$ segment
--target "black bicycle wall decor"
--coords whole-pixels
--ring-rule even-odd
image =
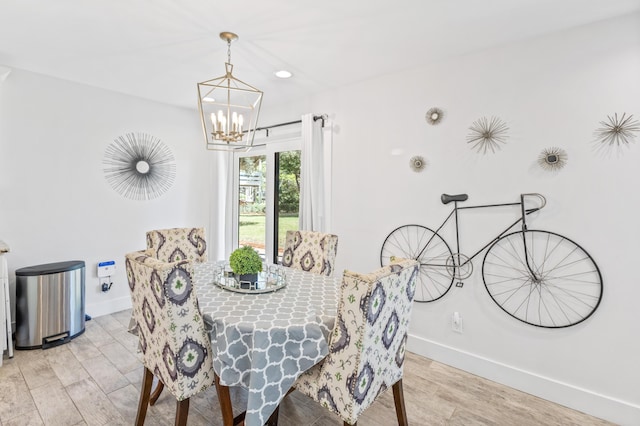
[[[536,193],[520,194],[520,202],[469,206],[458,206],[469,198],[467,194],[450,195],[444,194],[440,198],[443,204],[455,203],[453,209],[436,231],[421,225],[404,225],[395,229],[386,237],[381,250],[381,262],[383,266],[389,264],[392,255],[418,260],[420,264],[414,301],[421,302],[431,302],[439,299],[447,293],[456,280],[458,288],[473,272],[472,260],[486,250],[482,264],[482,277],[487,291],[493,301],[504,311],[511,316],[530,325],[547,328],[561,328],[575,325],[590,317],[600,304],[603,290],[602,278],[598,266],[589,254],[574,241],[555,232],[528,229],[526,221],[527,216],[542,209],[546,204],[545,196]],[[519,207],[519,217],[505,229],[476,252],[469,256],[460,252],[459,212],[463,210],[503,207]],[[455,225],[455,253],[451,250],[451,246],[439,233],[452,218]],[[520,223],[521,229],[510,233]]]

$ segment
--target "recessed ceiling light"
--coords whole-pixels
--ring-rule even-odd
[[[274,73],[279,78],[286,79],[292,77],[292,73],[286,70],[280,70]]]
[[[206,97],[202,99],[204,102],[208,102],[212,103],[215,102],[215,99],[211,97]]]

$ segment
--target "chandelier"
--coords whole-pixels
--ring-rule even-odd
[[[224,76],[198,83],[199,110],[203,129],[205,136],[207,149],[211,150],[232,151],[248,151],[253,145],[254,136],[262,100],[263,92],[243,82],[232,75],[233,67],[231,63],[231,42],[239,39],[236,34],[229,32],[222,32],[219,37],[227,43],[227,61],[225,65],[226,72]]]

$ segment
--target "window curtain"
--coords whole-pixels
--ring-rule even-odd
[[[213,193],[211,197],[209,234],[208,241],[208,257],[209,261],[224,260],[232,252],[233,230],[230,225],[233,215],[234,184],[233,173],[233,152],[215,151],[212,156],[211,173],[211,178]]]
[[[301,134],[302,140],[301,163],[301,183],[299,229],[321,232],[329,232],[331,228],[331,185],[332,139],[331,124],[328,120],[324,119],[324,127],[322,126],[323,120],[314,120],[314,114],[306,114],[302,116]]]

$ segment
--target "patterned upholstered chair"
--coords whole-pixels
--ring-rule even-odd
[[[151,256],[165,262],[174,262],[180,260],[203,262],[207,260],[206,250],[207,248],[204,228],[173,228],[169,229],[153,230],[146,233],[147,249],[151,251]]]
[[[333,272],[337,250],[338,238],[336,235],[310,231],[287,231],[281,265],[322,275],[331,276]]]
[[[146,233],[147,248],[146,255],[157,259],[163,262],[174,262],[182,260],[201,262],[207,261],[206,248],[205,232],[204,228],[172,228],[167,229],[153,230]],[[132,315],[129,327],[129,332],[137,336],[137,323]],[[159,396],[162,389],[160,386],[158,392],[154,392],[155,398]]]
[[[398,422],[401,426],[407,424],[402,385],[403,367],[408,328],[419,264],[415,260],[396,259],[396,262],[369,274],[361,274],[345,271],[343,278],[336,322],[329,341],[329,353],[323,361],[301,375],[293,387],[318,402],[343,419],[345,425],[355,425],[360,414],[373,403],[380,394],[392,386]]]
[[[177,400],[176,425],[186,425],[190,397],[212,385],[214,381],[215,375],[212,364],[212,354],[210,340],[199,308],[193,283],[193,263],[184,260],[168,263],[163,262],[152,256],[152,249],[127,254],[125,263],[133,305],[133,315],[138,325],[139,342],[145,368],[137,416],[135,425],[142,425],[145,418],[154,375],[163,385],[156,396],[166,386]]]

